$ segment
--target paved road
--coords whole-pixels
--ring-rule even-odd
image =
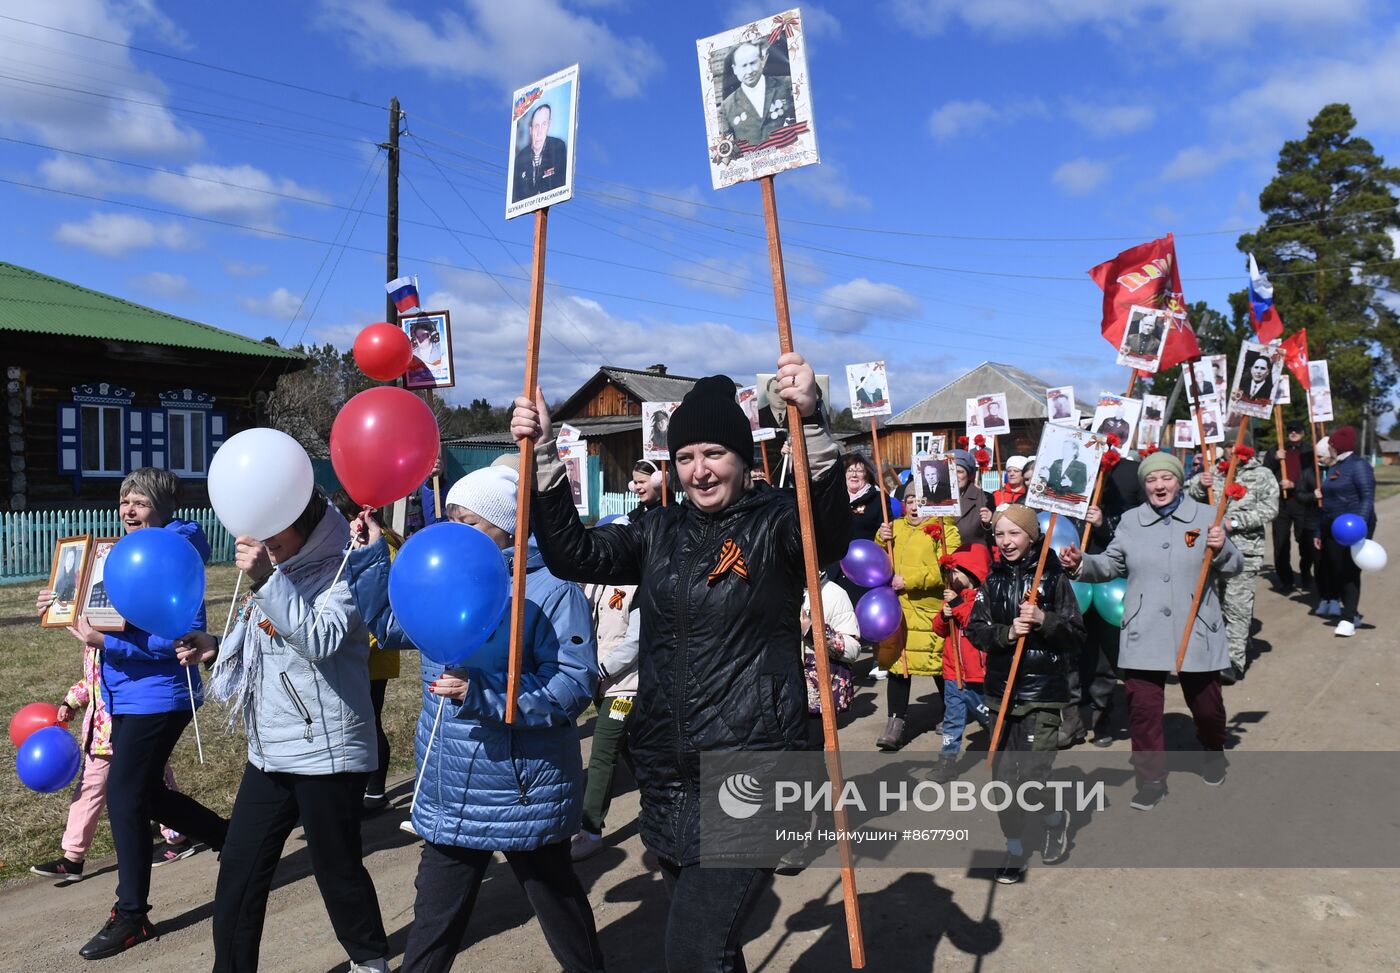
[[[1400,884],[1392,871],[1292,869],[1084,869],[1039,867],[1020,886],[998,887],[984,873],[866,868],[859,875],[869,969],[901,971],[1024,970],[1387,970],[1400,969]],[[1261,656],[1245,682],[1224,690],[1239,748],[1251,750],[1400,750],[1400,600],[1395,569],[1366,578],[1361,635],[1339,640],[1300,602],[1273,594],[1262,578],[1257,609]],[[82,965],[76,951],[99,926],[114,899],[115,869],[109,860],[77,886],[57,887],[36,879],[0,892],[6,934],[0,941],[0,971],[70,971]],[[795,877],[781,877],[755,910],[746,955],[751,970],[834,971],[849,968],[836,872],[811,869]],[[611,971],[658,971],[665,899],[661,879],[645,867],[634,825],[611,832],[606,850],[582,866]],[[151,897],[161,938],[97,966],[104,970],[179,973],[210,968],[209,916],[217,863],[208,853],[156,870]],[[262,955],[264,970],[317,972],[348,969],[308,870],[306,847],[297,832],[289,843],[271,899]],[[502,862],[487,877],[472,926],[473,940],[455,970],[548,971],[556,969],[523,895]],[[366,822],[366,852],[395,954],[401,953],[411,916],[418,844],[397,830],[412,781],[401,781],[395,792],[397,809]],[[883,697],[866,688],[856,707],[861,714],[841,731],[843,749],[870,750],[884,720]],[[1400,497],[1381,504],[1381,542],[1400,555]],[[618,823],[636,819],[635,790],[616,799],[611,814]],[[1168,693],[1168,713],[1187,715],[1179,692]],[[935,750],[932,733],[910,744],[915,753]]]

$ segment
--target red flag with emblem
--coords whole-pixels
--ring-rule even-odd
[[[1158,372],[1202,356],[1195,333],[1187,317],[1172,233],[1165,237],[1138,245],[1091,269],[1088,273],[1104,292],[1101,334],[1116,349],[1121,346],[1131,307],[1135,305],[1166,309],[1172,313]]]
[[[1287,337],[1280,343],[1280,347],[1284,354],[1286,365],[1303,388],[1310,391],[1309,362],[1306,329],[1301,329],[1294,334]]]

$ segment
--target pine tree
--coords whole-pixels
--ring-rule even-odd
[[[1311,120],[1306,138],[1285,142],[1279,157],[1278,174],[1260,194],[1260,206],[1267,219],[1261,230],[1241,236],[1237,248],[1254,254],[1275,285],[1275,302],[1288,333],[1306,327],[1312,359],[1328,359],[1336,423],[1359,423],[1367,404],[1375,416],[1391,409],[1390,393],[1400,375],[1400,322],[1394,242],[1388,232],[1400,228],[1395,188],[1400,187],[1400,169],[1387,166],[1368,141],[1352,133],[1357,124],[1347,104],[1330,104]]]

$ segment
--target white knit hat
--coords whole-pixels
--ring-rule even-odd
[[[507,467],[489,467],[471,472],[453,484],[446,496],[446,504],[463,507],[508,534],[514,535],[516,526],[518,470]]]

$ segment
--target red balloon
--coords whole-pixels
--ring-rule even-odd
[[[404,331],[385,321],[367,326],[361,331],[354,342],[353,355],[358,366],[368,377],[380,381],[389,381],[399,378],[408,369],[413,357],[411,342]]]
[[[19,709],[12,718],[9,725],[9,733],[11,741],[17,748],[33,733],[40,729],[56,725],[66,727],[67,723],[60,723],[58,719],[58,708],[55,704],[44,702],[34,702]]]
[[[330,457],[339,481],[357,504],[382,507],[408,495],[428,478],[437,460],[440,444],[437,421],[430,407],[413,393],[394,386],[379,386],[360,393],[347,402],[338,413],[330,433]]]

